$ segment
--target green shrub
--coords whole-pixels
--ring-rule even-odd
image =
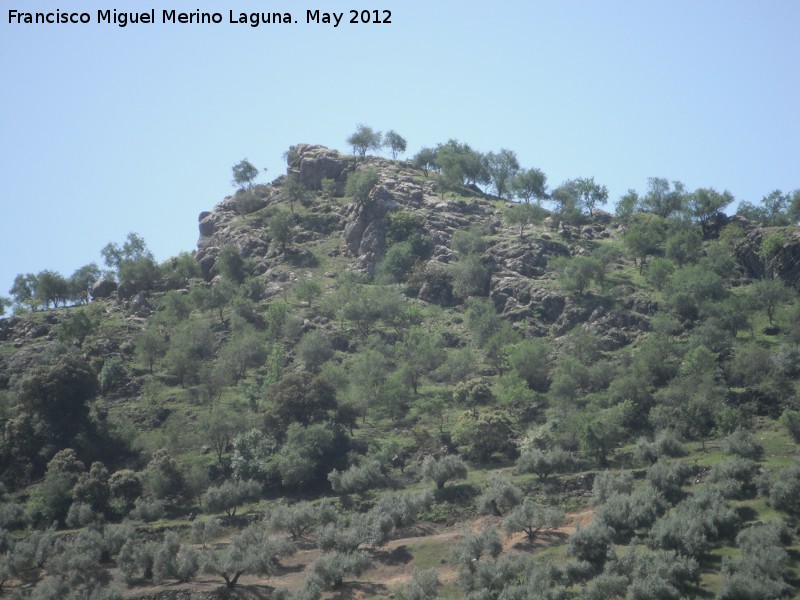
[[[365,170],[360,170],[349,174],[345,187],[345,195],[352,197],[354,201],[360,204],[365,204],[369,202],[371,192],[377,184],[380,178],[378,171],[374,168],[369,168]]]
[[[116,391],[126,382],[128,376],[127,371],[121,358],[119,357],[113,357],[105,361],[98,378],[101,391],[105,393]]]
[[[405,241],[391,245],[379,267],[378,274],[379,279],[388,283],[398,283],[404,281],[408,275],[415,261],[415,257],[411,243]]]

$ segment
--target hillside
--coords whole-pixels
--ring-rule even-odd
[[[287,172],[268,185],[249,183],[200,216],[198,248],[157,265],[138,235],[102,250],[109,272],[87,265],[86,276],[68,293],[53,272],[19,279],[15,315],[0,320],[0,404],[2,408],[2,590],[21,598],[380,598],[799,598],[800,424],[800,229],[752,207],[728,217],[723,195],[653,180],[646,194],[627,197],[614,216],[599,209],[594,179],[569,181],[536,202],[516,202],[486,193],[463,166],[473,151],[450,141],[430,160],[397,161],[300,144],[287,152]]]

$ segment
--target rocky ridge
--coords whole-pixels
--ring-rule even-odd
[[[621,311],[599,305],[587,311],[549,285],[548,261],[555,257],[565,257],[585,253],[587,247],[598,240],[618,237],[621,231],[610,223],[610,215],[596,210],[592,222],[578,228],[548,219],[549,233],[522,241],[510,229],[504,230],[502,214],[506,201],[477,194],[468,200],[445,200],[437,192],[434,184],[408,164],[372,157],[357,160],[321,146],[299,145],[289,151],[287,174],[297,176],[306,189],[319,191],[325,179],[335,181],[338,194],[342,191],[348,174],[360,169],[375,168],[380,176],[366,203],[317,200],[308,205],[311,218],[294,217],[295,229],[292,253],[303,253],[303,243],[341,234],[341,243],[328,253],[346,259],[350,268],[373,275],[388,249],[387,228],[390,214],[399,210],[413,214],[421,225],[420,232],[431,240],[433,249],[424,271],[441,271],[456,258],[449,245],[453,232],[478,224],[495,233],[505,231],[508,235],[497,236],[480,257],[491,274],[489,294],[499,313],[532,335],[563,334],[582,321],[606,338],[609,349],[629,343],[637,330],[646,329],[646,318],[634,303]],[[274,247],[262,213],[268,213],[281,198],[282,175],[269,186],[259,186],[255,192],[262,200],[258,212],[242,215],[238,200],[246,191],[241,190],[209,211],[200,214],[197,259],[209,281],[214,275],[214,263],[222,246],[232,246],[244,257],[256,261],[257,271],[273,282],[287,278],[274,270],[287,260]],[[447,304],[452,298],[424,284],[417,297],[425,301]],[[273,293],[283,286],[272,285]]]

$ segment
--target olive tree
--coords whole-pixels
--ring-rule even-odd
[[[391,130],[384,135],[383,142],[385,146],[389,148],[393,159],[396,159],[398,154],[400,154],[406,151],[407,143],[405,139],[396,132]]]
[[[371,150],[379,150],[382,145],[382,136],[380,132],[374,130],[370,127],[363,124],[359,124],[356,130],[345,141],[353,147],[353,154],[363,157]]]
[[[443,489],[447,481],[459,479],[465,479],[467,476],[467,468],[462,459],[454,455],[447,455],[438,460],[431,456],[426,456],[422,464],[422,474],[424,478],[433,481],[436,485],[438,489]]]
[[[524,531],[531,543],[542,528],[553,529],[563,524],[565,519],[564,512],[555,507],[544,506],[526,498],[522,504],[516,506],[508,515],[503,523],[504,530],[510,534],[519,531]]]
[[[215,513],[224,511],[229,517],[235,516],[238,507],[246,502],[257,501],[261,495],[261,485],[254,480],[240,481],[227,481],[218,486],[212,486],[207,489],[202,498],[202,502],[206,512]]]
[[[233,177],[232,184],[243,189],[246,186],[251,187],[253,181],[260,171],[245,158],[239,162],[232,166],[232,171]]]
[[[279,558],[292,555],[295,550],[293,545],[287,540],[268,536],[262,526],[253,523],[237,534],[229,544],[222,548],[207,549],[204,553],[202,563],[204,572],[221,577],[225,582],[227,588],[231,589],[236,586],[240,577],[245,573],[266,576],[273,575],[279,567]]]

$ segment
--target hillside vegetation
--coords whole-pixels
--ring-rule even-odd
[[[381,145],[378,133],[363,126],[349,139],[354,155],[302,144],[287,151],[287,173],[269,184],[255,184],[258,172],[246,159],[233,168],[237,192],[200,216],[198,248],[158,264],[138,234],[101,249],[105,270],[91,262],[68,278],[52,271],[19,275],[10,291],[15,314],[0,320],[0,479],[0,592],[15,598],[396,598],[543,599],[800,598],[800,454],[800,231],[800,196],[774,192],[758,205],[742,203],[736,216],[725,216],[731,195],[654,178],[646,191],[621,198],[614,216],[599,209],[609,193],[592,178],[572,179],[549,191],[542,171],[521,168],[511,150],[485,155],[454,139],[401,162],[367,155]],[[385,138],[394,158],[405,150],[405,140],[393,132]]]

